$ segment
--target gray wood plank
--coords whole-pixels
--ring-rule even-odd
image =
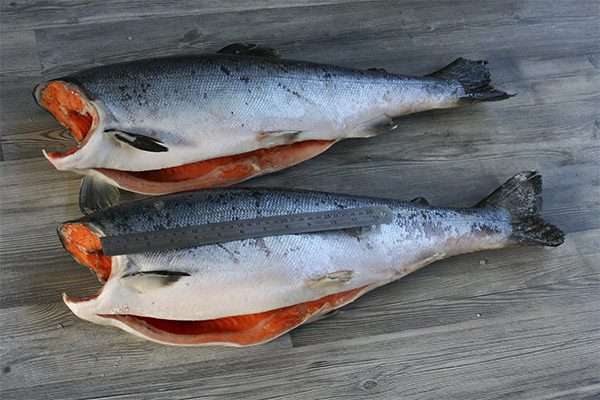
[[[56,0],[51,2],[7,1],[2,2],[0,6],[0,21],[5,29],[18,30],[28,28],[36,28],[96,23],[119,22],[134,20],[149,20],[161,16],[182,16],[239,12],[260,9],[322,6],[329,4],[343,3],[345,0],[308,0],[277,2],[262,0],[249,3],[232,0],[222,1],[209,0],[201,3],[192,1],[178,1],[165,6],[165,2],[152,0],[141,3],[118,0],[109,0],[100,2],[87,0]]]
[[[199,2],[145,2],[72,0],[9,1],[0,2],[0,398],[259,398],[468,398],[579,399],[600,397],[600,252],[600,147],[598,143],[600,94],[600,10],[594,1],[492,1],[462,0],[453,2],[387,1]],[[50,115],[35,105],[30,92],[39,81],[90,66],[154,56],[211,52],[239,40],[275,46],[287,57],[363,68],[382,67],[390,71],[417,75],[431,73],[459,56],[488,60],[495,86],[519,94],[508,101],[414,115],[401,120],[398,130],[372,139],[343,141],[322,155],[290,169],[249,181],[250,185],[282,186],[404,199],[424,196],[434,205],[469,206],[479,201],[516,172],[537,168],[544,176],[544,217],[567,232],[566,243],[556,249],[520,248],[465,255],[435,263],[401,280],[379,288],[324,319],[299,328],[268,344],[243,349],[170,347],[147,342],[114,328],[99,326],[76,318],[60,300],[62,291],[77,299],[94,294],[102,286],[63,250],[56,235],[56,224],[81,216],[77,204],[79,175],[55,171],[41,155],[41,149],[64,151],[75,143]]]
[[[6,397],[26,398],[41,392],[52,398],[114,398],[133,393],[135,397],[170,398],[212,398],[216,396],[254,398],[358,398],[369,394],[389,398],[490,398],[507,397],[548,398],[562,392],[597,393],[598,387],[596,377],[599,371],[595,352],[599,336],[594,317],[597,310],[594,303],[575,306],[565,306],[545,312],[537,311],[513,315],[509,318],[493,318],[441,326],[436,329],[415,329],[402,332],[340,342],[333,349],[330,343],[300,348],[273,348],[277,342],[266,346],[242,349],[191,349],[172,348],[167,352],[131,350],[132,343],[124,337],[125,351],[116,352],[114,348],[99,346],[95,350],[72,354],[68,349],[42,348],[33,345],[31,358],[23,357],[23,366],[16,365],[4,376]],[[105,336],[90,330],[84,341],[98,343]],[[41,365],[48,365],[64,377],[57,383]],[[572,325],[577,326],[585,335],[573,337]],[[62,333],[47,342],[59,345]],[[181,356],[174,366],[164,363]],[[17,380],[15,376],[27,372],[23,380]],[[129,363],[130,358],[140,360],[137,364]],[[514,387],[503,383],[507,380],[513,381]],[[264,371],[259,377],[251,371]],[[557,314],[562,315],[559,323],[556,319]]]
[[[27,30],[23,31],[4,31],[1,33],[0,48],[0,76],[14,76],[39,75],[41,68],[38,55],[38,49],[33,30]]]
[[[43,70],[46,75],[55,75],[81,68],[144,57],[218,50],[225,44],[242,41],[267,44],[280,50],[287,58],[302,59],[309,53],[312,61],[333,63],[368,68],[376,61],[396,72],[395,65],[407,67],[398,72],[414,73],[425,62],[430,64],[422,72],[430,72],[459,56],[486,58],[508,54],[516,47],[528,57],[537,57],[558,52],[571,55],[599,49],[594,37],[594,9],[585,1],[561,10],[567,15],[556,18],[556,10],[528,9],[519,1],[497,3],[489,2],[464,1],[441,4],[434,8],[420,7],[413,3],[404,14],[398,3],[374,2],[366,6],[361,2],[355,2],[317,7],[299,7],[250,10],[246,12],[154,18],[150,31],[146,20],[132,21],[40,29],[36,33]],[[78,46],[68,46],[69,38],[77,37]],[[534,18],[524,18],[520,13],[538,13]],[[377,21],[377,29],[373,29],[373,21]],[[522,16],[515,21],[514,13]],[[460,26],[468,29],[456,29]]]

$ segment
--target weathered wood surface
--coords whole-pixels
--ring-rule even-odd
[[[600,394],[600,251],[600,148],[598,144],[600,92],[600,13],[597,1],[467,1],[445,2],[410,1],[176,2],[166,7],[164,2],[19,1],[2,0],[0,18],[1,248],[0,269],[1,355],[1,398],[347,398],[597,398]],[[41,149],[64,150],[73,145],[68,133],[32,101],[31,90],[40,80],[89,66],[153,56],[214,51],[232,42],[256,42],[278,48],[287,57],[365,68],[376,67],[408,74],[426,74],[459,57],[489,59],[495,86],[519,94],[507,101],[405,117],[397,131],[367,140],[349,140],[335,145],[327,153],[293,168],[248,182],[252,185],[272,185],[409,199],[424,195],[432,204],[466,206],[477,202],[516,172],[537,168],[544,176],[544,217],[567,231],[566,244],[555,249],[523,248],[473,254],[445,260],[371,293],[325,319],[302,327],[266,345],[242,349],[169,347],[143,341],[116,329],[94,325],[73,316],[59,298],[63,290],[75,298],[93,294],[100,285],[62,249],[54,229],[59,222],[79,216],[77,204],[79,177],[54,170],[41,156]]]

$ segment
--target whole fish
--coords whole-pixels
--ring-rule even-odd
[[[82,209],[95,209],[114,203],[118,197],[114,187],[147,194],[161,194],[233,184],[254,176],[280,170],[310,158],[324,151],[337,141],[345,138],[374,136],[396,128],[394,118],[425,110],[454,107],[475,102],[507,99],[509,95],[490,86],[490,77],[484,62],[461,59],[426,77],[411,77],[392,74],[380,69],[360,70],[328,65],[281,59],[276,50],[243,44],[233,44],[215,54],[152,59],[98,67],[38,85],[33,92],[39,105],[51,112],[59,122],[70,130],[80,144],[65,153],[43,153],[57,169],[84,173],[81,196]]]
[[[197,345],[212,344],[242,346],[263,343],[354,300],[370,290],[398,279],[434,261],[462,253],[524,245],[559,246],[565,235],[556,227],[542,220],[538,214],[541,204],[541,176],[533,171],[518,174],[473,208],[436,208],[421,201],[407,203],[385,199],[313,192],[260,188],[211,189],[150,198],[109,208],[59,226],[58,233],[65,247],[75,259],[93,270],[104,285],[98,294],[86,300],[75,300],[63,295],[65,303],[79,317],[99,324],[116,326],[141,337],[161,343],[179,345]],[[99,236],[113,236],[224,221],[377,205],[386,204],[394,213],[393,223],[357,229],[274,236],[187,248],[108,257],[103,254]]]

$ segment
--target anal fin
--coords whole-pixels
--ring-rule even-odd
[[[388,132],[397,128],[397,124],[394,122],[393,118],[385,114],[381,114],[373,118],[358,125],[351,130],[347,136],[349,138],[357,138],[359,137],[366,138],[379,135]]]
[[[81,183],[79,199],[79,203],[81,212],[86,215],[92,212],[107,208],[118,203],[120,197],[120,193],[118,188],[109,184],[99,177],[91,175],[84,175]]]
[[[402,276],[408,275],[409,274],[429,264],[442,259],[446,257],[446,253],[437,253],[432,255],[405,268],[402,272]]]

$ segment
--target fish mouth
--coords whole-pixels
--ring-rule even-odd
[[[78,144],[66,152],[44,152],[44,154],[49,160],[53,164],[60,159],[72,154],[79,150],[88,142],[92,132],[96,129],[99,123],[99,114],[97,108],[83,91],[74,83],[60,80],[39,84],[34,90],[33,95],[38,105],[50,112],[61,125],[68,129]]]

